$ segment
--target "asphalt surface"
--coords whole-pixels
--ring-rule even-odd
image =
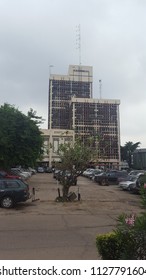
[[[140,197],[121,190],[116,186],[101,186],[83,177],[79,177],[77,186],[71,187],[71,191],[75,191],[76,194],[80,193],[81,197],[81,201],[67,202],[66,203],[54,202],[58,194],[57,189],[61,187],[53,177],[52,174],[36,174],[30,179],[29,184],[31,188],[35,187],[35,196],[25,203],[22,203],[13,209],[4,209],[0,208],[0,259],[10,260],[19,259],[34,260],[38,259],[43,260],[93,260],[100,259],[96,247],[96,235],[100,233],[105,233],[111,231],[116,226],[117,218],[121,213],[133,213],[137,214],[141,212],[140,201]]]

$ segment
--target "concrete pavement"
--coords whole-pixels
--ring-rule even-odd
[[[78,187],[81,194],[81,201],[66,203],[57,203],[54,201],[57,194],[57,188],[62,186],[57,184],[56,180],[52,178],[52,174],[38,174],[33,176],[29,182],[31,186],[36,188],[36,196],[39,200],[32,202],[31,200],[26,203],[18,205],[15,209],[0,209],[0,259],[43,259],[54,260],[58,259],[65,260],[73,259],[94,260],[99,259],[95,243],[97,233],[103,233],[111,231],[114,227],[116,223],[116,219],[121,212],[132,213],[130,212],[138,213],[141,211],[139,197],[119,190],[117,186],[108,186],[102,187],[82,177],[79,178],[77,186],[71,188],[72,191],[78,192]]]

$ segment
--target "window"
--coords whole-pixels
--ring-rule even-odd
[[[0,189],[3,189],[4,187],[3,181],[1,179],[0,181]]]
[[[58,150],[59,146],[59,139],[57,138],[55,139],[54,137],[53,142],[53,151],[55,154]]]
[[[4,182],[5,188],[19,188],[19,184],[14,180],[9,180]]]

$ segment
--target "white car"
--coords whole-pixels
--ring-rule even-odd
[[[38,173],[44,173],[44,168],[42,167],[38,167],[37,170]]]
[[[130,191],[131,187],[136,184],[137,176],[131,175],[129,175],[127,180],[125,181],[121,181],[119,184],[119,186],[121,189]]]
[[[127,180],[125,181],[123,181],[119,183],[119,187],[123,189],[124,190],[126,190],[131,191],[134,187],[135,189],[137,179],[142,175],[144,175],[144,173],[139,173],[136,175],[129,175]]]
[[[89,168],[85,170],[82,175],[85,177],[88,177],[91,173],[91,172],[95,170],[96,169]]]

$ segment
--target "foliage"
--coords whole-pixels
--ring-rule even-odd
[[[96,153],[95,149],[94,151],[89,143],[85,145],[80,139],[76,139],[75,143],[70,142],[63,144],[60,145],[58,151],[61,163],[61,169],[64,170],[68,170],[75,174],[78,172],[82,172],[84,171],[86,167],[88,162],[94,157]]]
[[[98,235],[96,238],[96,244],[98,251],[103,259],[118,260],[122,259],[125,260],[139,260],[145,260],[146,258],[146,212],[138,217],[132,214],[133,215],[128,216],[125,214],[120,215],[118,219],[118,223],[116,228],[112,233],[103,235]]]
[[[142,207],[146,209],[146,187],[145,186],[146,184],[143,184],[140,189],[141,201],[141,203]]]
[[[43,139],[41,133],[35,121],[31,119],[31,115],[27,116],[13,106],[8,104],[4,104],[4,105],[0,107],[0,167],[5,169],[9,169],[10,167],[18,165],[27,166],[35,166],[36,160],[40,158],[42,154],[43,150],[42,151]]]
[[[35,111],[31,108],[30,109],[27,114],[27,115],[29,119],[34,121],[34,123],[38,125],[43,123],[44,121],[44,120],[41,116],[37,116],[37,112]]]
[[[93,150],[92,146],[92,142],[91,137],[88,142],[87,140],[86,142],[86,146],[78,137],[73,145],[72,141],[64,144],[60,144],[58,152],[60,158],[60,162],[57,166],[57,168],[64,171],[66,170],[70,171],[72,177],[73,176],[78,176],[84,171],[86,167],[88,162],[95,157],[97,153],[96,153],[95,149]],[[69,189],[72,184],[70,180],[69,181],[67,177],[62,177],[61,183],[63,186],[63,195],[64,197],[68,195]]]
[[[120,246],[118,243],[117,235],[113,232],[111,232],[109,233],[97,235],[96,240],[96,246],[98,250],[98,253],[101,255],[103,260],[118,260],[119,256]]]
[[[134,143],[130,141],[129,142],[125,142],[127,143],[123,146],[121,146],[121,159],[122,161],[126,160],[128,162],[130,169],[131,167],[131,156],[134,151],[138,148],[141,143],[139,142]]]

